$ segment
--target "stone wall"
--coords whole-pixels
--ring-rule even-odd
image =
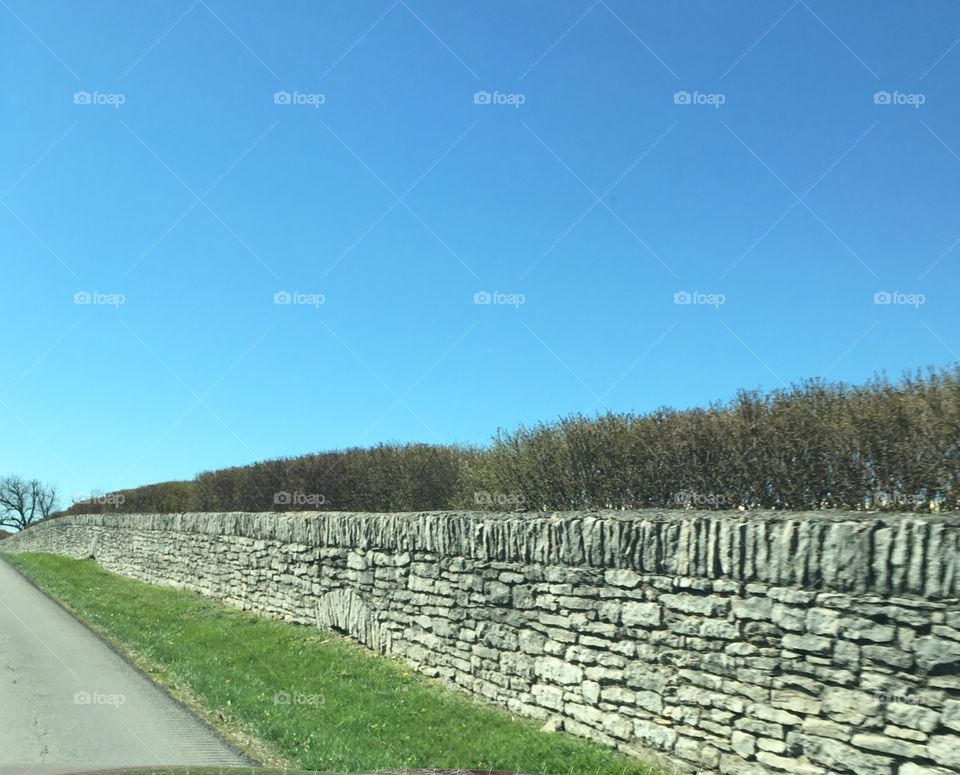
[[[378,652],[404,659],[419,670],[519,713],[632,753],[661,752],[682,771],[769,774],[933,775],[960,771],[960,518],[911,515],[716,513],[675,511],[562,515],[463,513],[385,514],[322,513],[292,514],[81,515],[45,522],[0,543],[0,552],[42,551],[95,559],[109,570],[151,582],[191,589],[254,612],[339,630]]]

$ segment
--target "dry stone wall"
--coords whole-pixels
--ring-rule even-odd
[[[379,514],[335,513],[262,514],[78,515],[41,523],[0,543],[3,552],[43,551],[96,560],[106,569],[150,582],[190,589],[254,612],[341,631],[380,653],[404,659],[417,669],[515,712],[642,756],[655,750],[684,772],[719,772],[739,775],[853,773],[860,775],[940,775],[960,770],[960,518],[861,514],[704,513],[687,511],[545,515],[470,513]]]

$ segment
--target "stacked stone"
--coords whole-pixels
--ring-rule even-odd
[[[933,775],[960,772],[960,519],[917,515],[640,512],[542,515],[478,513],[82,515],[48,521],[4,541],[2,551],[46,551],[96,559],[107,569],[148,581],[191,589],[257,613],[345,633],[373,650],[404,659],[418,670],[518,713],[637,755],[660,754],[680,771],[712,771],[740,775],[854,773],[870,775]]]

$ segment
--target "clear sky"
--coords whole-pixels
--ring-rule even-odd
[[[66,495],[192,476],[201,470],[378,441],[485,442],[495,430],[578,412],[686,407],[729,397],[740,387],[771,388],[816,375],[847,381],[960,360],[957,293],[960,276],[960,10],[954,2],[632,2],[625,0],[499,0],[477,4],[415,0],[346,2],[215,0],[0,0],[0,233],[4,282],[0,371],[0,471],[55,481]]]

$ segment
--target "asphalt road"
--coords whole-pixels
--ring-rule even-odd
[[[134,766],[171,765],[242,766],[250,764],[215,733],[116,654],[92,632],[30,584],[10,566],[0,560],[0,775],[28,772],[32,775]]]

